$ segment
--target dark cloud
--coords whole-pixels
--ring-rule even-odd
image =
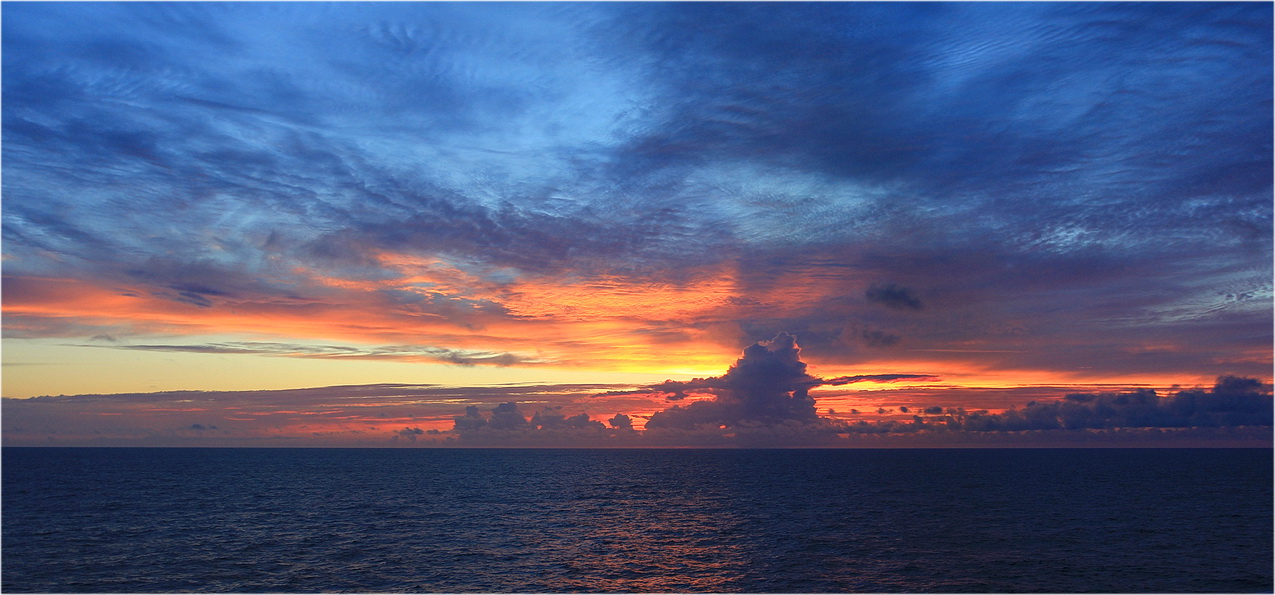
[[[921,310],[923,306],[922,302],[914,295],[910,289],[891,284],[875,285],[866,290],[865,297],[871,302],[880,304],[894,309],[907,310]]]
[[[924,431],[1027,431],[1135,428],[1216,428],[1271,425],[1273,419],[1271,390],[1257,379],[1221,376],[1212,391],[1183,391],[1162,399],[1149,389],[1123,393],[1073,393],[1058,401],[1031,402],[1022,410],[1014,409],[998,414],[937,406],[918,407],[910,422],[891,420],[847,424],[817,417],[807,390],[812,386],[845,384],[862,381],[937,380],[935,376],[907,374],[860,375],[824,380],[807,375],[794,338],[783,332],[770,342],[753,344],[725,376],[682,382],[669,381],[646,388],[655,391],[707,392],[714,395],[712,400],[698,401],[685,406],[676,405],[652,415],[646,427],[657,434],[665,429],[723,433],[781,425],[794,429],[808,423],[816,436],[830,433],[871,434],[907,434]],[[909,406],[899,406],[899,413],[914,413]],[[882,407],[877,413],[884,415],[890,412]]]
[[[528,421],[515,402],[505,402],[491,409],[489,417],[484,417],[476,406],[468,407],[464,416],[455,416],[451,433],[457,436],[463,445],[500,446],[605,446],[636,445],[640,437],[633,429],[628,417],[621,414],[612,417],[610,429],[601,422],[593,420],[584,412],[569,416],[563,413],[564,406],[547,406],[538,410]]]
[[[405,427],[395,433],[393,439],[396,440],[401,437],[413,442],[417,441],[418,436],[425,434],[425,431],[419,428],[413,428]]]
[[[562,406],[551,406],[540,410],[531,418],[530,425],[541,430],[602,430],[605,426],[600,422],[592,421],[586,413],[581,413],[568,417],[561,413]]]
[[[901,380],[910,380],[933,381],[941,379],[934,375],[912,374],[878,374],[876,375],[860,375],[839,377],[823,381],[822,384],[831,385],[841,385],[859,382],[871,381],[872,382],[893,382]]]
[[[1270,15],[1253,7],[1178,5],[1166,10],[1150,5],[877,5],[853,3],[834,5],[667,6],[659,10],[628,9],[627,21],[607,33],[641,40],[652,76],[667,81],[676,106],[663,125],[632,144],[633,160],[676,167],[678,162],[741,159],[810,164],[834,175],[876,181],[903,180],[939,201],[984,197],[1029,208],[1061,199],[1073,204],[1081,189],[1104,195],[1182,193],[1173,183],[1236,165],[1245,173],[1226,185],[1243,194],[1256,188],[1240,180],[1270,179],[1231,148],[1261,146],[1269,156],[1269,144],[1253,142],[1270,127],[1269,109],[1250,122],[1242,122],[1269,91]],[[1203,84],[1209,71],[1236,84],[1225,90]],[[1138,109],[1151,109],[1169,117],[1163,122],[1137,121]],[[1232,124],[1220,137],[1208,135],[1216,116]],[[1085,178],[1077,172],[1101,168],[1112,170],[1103,180]],[[1216,113],[1206,107],[1223,96],[1235,102]],[[1173,67],[1158,61],[1169,56],[1186,62]],[[648,28],[666,32],[658,36],[638,36]],[[1142,26],[1154,12],[1156,26]],[[711,30],[691,25],[713,21]],[[1139,181],[1132,170],[1151,175]],[[1227,67],[1249,63],[1248,70]]]
[[[505,430],[516,430],[528,427],[528,422],[525,416],[519,409],[516,402],[505,402],[498,405],[492,410],[490,419],[487,426],[492,430],[498,431]]]
[[[755,343],[744,350],[742,356],[723,376],[680,381],[671,380],[630,391],[609,391],[595,396],[608,396],[651,393],[665,395],[666,400],[682,400],[693,394],[711,394],[713,399],[694,402],[684,406],[677,405],[653,414],[646,427],[650,429],[677,428],[684,429],[753,426],[791,422],[806,423],[821,423],[808,389],[824,385],[841,385],[865,381],[890,382],[901,380],[931,381],[939,379],[933,375],[913,374],[888,374],[849,376],[830,379],[823,379],[806,374],[806,364],[799,359],[801,350],[794,336],[782,331],[770,341]]]
[[[712,400],[698,401],[685,406],[676,406],[654,413],[645,427],[649,429],[675,428],[686,429],[724,426],[731,429],[750,424],[779,424],[787,422],[816,423],[820,420],[816,413],[814,400],[809,394],[809,389],[824,384],[840,384],[872,379],[881,380],[887,376],[844,378],[828,381],[806,374],[806,364],[799,359],[800,350],[793,335],[782,332],[769,341],[756,343],[745,349],[742,356],[723,376],[682,382],[671,381],[646,387],[648,390],[678,396],[700,391],[713,395]],[[931,378],[918,375],[888,375],[890,380],[906,378]]]
[[[1073,393],[1058,401],[1030,402],[1024,409],[1012,409],[1003,413],[968,412],[963,409],[948,409],[945,415],[940,407],[925,408],[924,412],[937,417],[917,421],[913,426],[977,432],[1044,430],[1107,430],[1121,428],[1220,428],[1250,426],[1271,426],[1273,414],[1271,389],[1255,379],[1226,376],[1219,378],[1212,390],[1187,390],[1162,398],[1150,389],[1118,393]]]
[[[487,420],[479,412],[477,406],[471,405],[466,407],[465,415],[459,416],[453,418],[454,422],[453,431],[462,434],[462,435],[478,431],[487,424]]]
[[[698,382],[692,380],[687,388],[706,388],[715,395],[711,407],[723,410],[718,414],[722,423],[736,423],[741,420],[812,420],[816,418],[813,399],[808,394],[808,389],[821,383],[818,379],[806,373],[806,364],[799,360],[800,349],[793,336],[781,332],[769,341],[754,344],[745,349],[742,356],[723,376]],[[648,425],[679,424],[671,420],[682,414],[667,412],[653,416]],[[711,406],[702,402],[689,406],[706,409]]]
[[[861,329],[854,334],[854,338],[859,340],[871,347],[890,347],[898,344],[901,338],[899,335],[875,329]]]
[[[991,222],[1013,233],[1041,232],[1034,212],[1053,227],[1179,225],[1185,208],[1236,224],[1263,222],[1246,213],[1267,185],[1268,115],[1254,119],[1269,89],[1267,15],[1252,7],[1177,8],[872,5],[586,5],[569,9],[468,7],[465,19],[435,7],[346,6],[338,16],[296,7],[274,14],[248,5],[211,11],[198,7],[21,8],[11,12],[6,38],[6,163],[12,163],[5,237],[87,255],[95,261],[138,253],[106,229],[143,231],[167,220],[185,227],[187,245],[154,237],[140,254],[173,247],[192,259],[220,239],[298,226],[311,229],[288,256],[388,248],[457,253],[532,270],[593,264],[614,269],[645,260],[679,262],[692,252],[669,246],[710,244],[721,252],[749,239],[750,204],[801,231],[788,241],[823,242],[818,217],[844,211],[826,223],[828,229],[914,223],[912,205],[938,217],[996,202]],[[848,200],[857,193],[833,184],[817,192],[774,193],[765,180],[719,175],[720,166],[761,160],[773,171],[809,172],[851,183],[905,180],[922,186],[910,199]],[[126,194],[98,191],[92,204],[45,195],[44,179],[101,189],[123,168],[154,191],[126,193],[136,207],[112,212]],[[551,109],[562,101],[591,102],[624,124],[563,135]],[[1135,172],[1150,173],[1162,189],[1182,188],[1178,176],[1192,175],[1219,197],[1166,206]],[[626,88],[669,107],[633,115],[627,103],[574,93],[585,80]],[[436,148],[410,168],[395,166],[403,159],[369,149],[368,137],[398,148],[398,130]],[[230,194],[263,206],[225,229],[216,216]],[[1106,176],[1080,175],[1114,158],[1125,167]],[[235,268],[255,268],[254,253],[225,253]],[[264,39],[288,38],[290,52],[262,53]],[[517,140],[492,132],[531,123],[533,134]],[[548,24],[541,35],[509,27],[511,20]],[[426,34],[441,24],[468,43]],[[729,190],[730,200],[705,200],[705,188]],[[1161,112],[1171,127],[1139,117],[1149,109]],[[451,166],[484,185],[456,183]],[[568,47],[592,48],[583,62]],[[1224,74],[1231,85],[1204,84]],[[176,294],[197,303],[207,294]],[[1081,196],[1109,197],[1083,205]]]

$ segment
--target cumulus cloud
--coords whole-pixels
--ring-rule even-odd
[[[917,374],[878,374],[822,379],[806,374],[795,338],[782,332],[772,340],[751,345],[724,376],[680,382],[673,381],[647,386],[647,390],[684,397],[688,394],[711,394],[711,399],[671,407],[653,414],[645,427],[654,434],[678,431],[681,440],[693,440],[686,431],[720,435],[747,435],[751,441],[763,436],[777,441],[776,429],[783,428],[789,439],[800,441],[803,427],[810,432],[807,438],[832,434],[852,435],[857,434],[885,435],[936,432],[1003,432],[1065,430],[1109,430],[1121,428],[1223,428],[1272,425],[1271,388],[1252,378],[1221,376],[1211,390],[1185,390],[1163,399],[1147,389],[1121,393],[1072,393],[1059,400],[1033,401],[1024,408],[995,413],[937,406],[899,407],[898,412],[911,415],[911,421],[888,420],[848,423],[817,416],[808,389],[821,385],[839,385],[862,381],[937,380],[936,376]],[[880,408],[878,414],[887,414],[890,410]]]
[[[478,407],[474,405],[466,406],[465,415],[454,417],[453,431],[463,434],[479,431],[483,427],[487,425],[487,420],[479,412]]]
[[[813,399],[809,395],[809,389],[823,381],[806,373],[806,364],[799,360],[800,349],[794,337],[782,332],[770,341],[755,343],[744,350],[743,355],[723,376],[682,382],[668,381],[659,385],[651,385],[649,389],[681,395],[689,391],[702,391],[714,395],[712,400],[695,402],[683,407],[677,405],[654,414],[645,426],[649,429],[672,428],[688,429],[708,425],[738,426],[745,421],[779,423],[788,420],[812,422],[818,419]]]
[[[506,402],[498,404],[492,412],[488,427],[494,430],[514,430],[523,428],[528,426],[528,422],[524,414],[520,411],[516,402]]]
[[[419,428],[411,427],[405,427],[395,433],[394,440],[396,440],[400,437],[407,439],[408,441],[415,442],[418,436],[425,434],[425,431]]]
[[[619,430],[633,430],[632,420],[627,414],[618,413],[607,421],[612,428]]]
[[[586,412],[568,417],[561,413],[562,406],[551,406],[540,410],[533,416],[530,422],[530,426],[543,430],[582,430],[587,429],[602,430],[605,426],[600,422],[591,420]]]
[[[830,379],[823,379],[807,374],[795,337],[782,331],[771,340],[756,343],[745,349],[741,357],[722,376],[681,381],[670,380],[635,390],[606,392],[594,396],[608,396],[632,394],[659,394],[670,400],[682,400],[693,394],[712,395],[712,400],[697,401],[685,406],[677,405],[655,413],[647,424],[648,428],[719,426],[733,427],[745,423],[777,423],[787,421],[810,422],[818,420],[809,389],[824,385],[839,385],[865,381],[890,382],[901,380],[936,380],[936,376],[924,374],[888,374],[849,376]]]
[[[585,411],[570,416],[563,413],[564,406],[546,406],[536,411],[528,421],[515,401],[497,404],[485,418],[477,406],[467,407],[465,415],[454,417],[450,433],[459,438],[461,444],[489,446],[597,446],[634,445],[639,438],[627,415],[617,414],[611,418],[611,427],[592,419]]]
[[[806,373],[806,364],[800,360],[800,349],[794,336],[782,331],[769,341],[759,342],[749,346],[723,376],[682,381],[671,381],[645,387],[650,391],[665,393],[676,399],[684,398],[688,393],[702,392],[713,395],[712,400],[698,401],[685,406],[676,405],[652,415],[646,426],[650,429],[718,427],[724,429],[795,422],[802,423],[818,423],[822,421],[816,413],[814,400],[809,393],[810,388],[823,385],[838,385],[866,381],[890,382],[900,380],[934,380],[935,376],[915,374],[893,374],[850,376],[823,380]]]

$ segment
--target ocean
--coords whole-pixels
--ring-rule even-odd
[[[1272,592],[1272,451],[1264,449],[1062,449],[768,450],[10,448],[3,448],[1,587],[6,592],[785,592]]]

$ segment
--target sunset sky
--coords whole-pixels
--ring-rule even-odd
[[[847,423],[891,435],[899,424],[950,421],[957,409],[994,416],[1056,402],[1094,408],[1127,391],[1153,389],[1162,401],[1215,397],[1217,406],[1182,408],[1169,417],[1105,417],[1089,424],[996,426],[1050,435],[1134,427],[1183,436],[1256,431],[1268,441],[1272,360],[1272,8],[1270,3],[9,3],[3,4],[3,428],[5,444],[362,445],[461,443],[465,435],[558,444],[600,444],[661,418],[668,444],[715,444],[752,431],[757,444],[779,444],[813,427],[845,438]]]

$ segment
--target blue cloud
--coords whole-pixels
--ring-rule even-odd
[[[573,272],[662,280],[704,265],[737,270],[742,300],[784,284],[782,270],[814,274],[830,292],[817,309],[736,320],[751,335],[794,329],[813,346],[854,350],[872,328],[877,345],[939,345],[959,332],[981,336],[1055,316],[1057,325],[1030,331],[1065,345],[1079,343],[1077,321],[1106,320],[1114,351],[1128,347],[1135,331],[1208,338],[1232,332],[1228,320],[1186,321],[1172,312],[1193,307],[1268,329],[1271,259],[1272,16],[1263,3],[798,3],[538,4],[20,3],[5,7],[3,133],[5,266],[10,273],[129,280],[176,300],[216,308],[216,295],[293,295],[289,271],[297,265],[348,278],[384,275],[371,255],[380,249],[435,254],[529,274]],[[871,308],[863,278],[888,278],[926,297],[924,312]],[[1265,333],[1241,339],[1245,347],[1270,340]]]

